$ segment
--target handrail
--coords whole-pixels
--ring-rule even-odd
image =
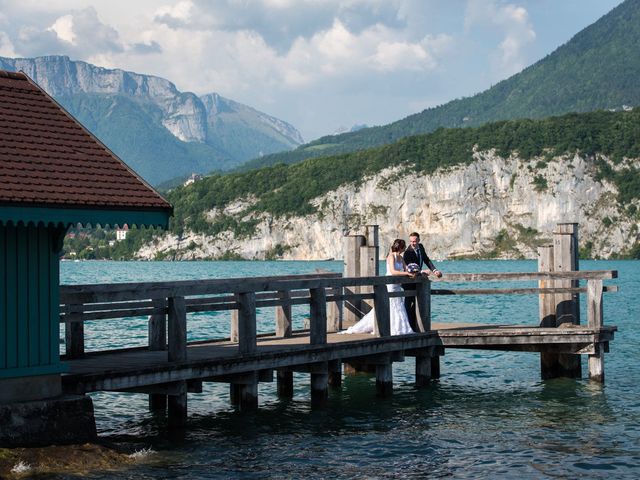
[[[338,273],[322,273],[284,276],[165,282],[114,284],[68,285],[60,287],[61,309],[60,322],[66,325],[67,359],[84,355],[84,332],[83,325],[85,321],[142,316],[149,316],[150,348],[157,350],[168,349],[170,361],[184,361],[186,357],[186,314],[190,312],[217,311],[233,311],[231,339],[237,341],[241,354],[250,354],[256,349],[256,308],[277,307],[276,331],[282,336],[291,336],[291,305],[309,305],[311,313],[311,341],[315,344],[326,343],[326,332],[339,329],[339,302],[373,299],[376,309],[382,313],[376,317],[375,330],[378,336],[389,336],[389,298],[415,295],[419,313],[418,327],[422,333],[431,330],[431,295],[535,294],[553,294],[587,292],[588,326],[602,326],[602,292],[617,291],[616,287],[607,287],[602,284],[603,279],[617,278],[617,270],[597,271],[548,272],[466,273],[448,274],[439,279],[420,276],[413,278],[393,276],[343,277]],[[432,289],[432,283],[461,282],[533,281],[540,280],[587,280],[587,287],[447,289]],[[385,287],[389,284],[416,284],[415,290],[389,293]],[[373,286],[373,293],[351,292],[352,287]],[[168,345],[163,342],[168,330]]]
[[[407,278],[394,276],[355,277],[342,277],[337,273],[331,274],[297,275],[274,277],[233,278],[225,279],[190,281],[107,284],[65,285],[60,287],[60,303],[92,303],[121,301],[140,298],[151,299],[179,296],[190,296],[212,294],[256,292],[319,288],[330,288],[383,285],[396,283],[409,284],[426,282],[426,277]],[[506,273],[456,273],[448,274],[439,279],[429,277],[429,281],[442,282],[473,282],[522,281],[570,279],[574,280],[609,279],[617,278],[617,271],[613,270],[598,271]]]

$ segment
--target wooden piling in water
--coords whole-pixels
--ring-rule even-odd
[[[165,311],[166,309],[166,303],[165,299],[154,299],[152,302],[154,309],[158,309],[164,311],[161,313],[154,313],[149,317],[148,330],[148,347],[150,351],[163,351],[167,350],[167,320]],[[168,400],[166,394],[158,393],[151,393],[148,397],[150,411],[160,415],[167,413],[167,404]]]
[[[539,313],[540,327],[552,328],[556,328],[556,309],[555,294],[543,294],[539,294]],[[559,362],[557,353],[542,352],[540,356],[541,379],[547,379],[554,378],[559,376]],[[550,272],[554,271],[554,245],[545,245],[538,248],[538,272]],[[539,288],[549,288],[554,287],[554,280],[539,280]]]
[[[578,260],[578,223],[562,223],[557,225],[554,235],[554,271],[559,272],[577,271],[579,267]],[[555,295],[556,309],[556,328],[564,325],[580,325],[579,310],[579,298],[577,293],[560,293]],[[581,378],[581,356],[573,354],[558,354],[559,375],[571,378]],[[574,288],[578,286],[578,280],[559,280],[554,283],[556,287]]]
[[[311,402],[313,407],[324,407],[328,399],[328,380],[329,376],[328,371],[328,362],[321,362],[310,366],[310,386]]]
[[[335,361],[330,361],[328,365],[329,369],[329,373],[328,382],[329,386],[334,389],[340,389],[342,384],[342,362],[339,360],[333,360]]]
[[[364,246],[366,242],[366,238],[361,235],[349,235],[343,237],[342,249],[344,266],[343,271],[344,277],[357,277],[361,276],[360,269],[360,247]],[[343,309],[343,327],[347,327],[356,323],[361,317],[361,300],[344,300]],[[360,293],[360,287],[355,286],[343,289],[345,294],[354,293]]]
[[[178,428],[186,426],[188,413],[187,406],[187,381],[178,381],[173,386],[175,391],[168,395],[168,407],[167,411],[168,419],[168,424],[170,428]]]

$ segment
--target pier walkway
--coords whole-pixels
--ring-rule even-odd
[[[439,358],[448,348],[467,348],[540,352],[542,378],[558,376],[580,376],[580,355],[587,355],[590,379],[604,382],[604,355],[614,337],[616,326],[604,326],[602,314],[603,293],[616,290],[616,286],[603,286],[603,280],[617,278],[616,271],[574,271],[564,272],[449,274],[435,281],[422,277],[345,277],[332,273],[254,278],[102,285],[61,286],[61,321],[66,327],[66,355],[62,358],[67,371],[62,378],[64,390],[71,394],[105,390],[148,393],[152,408],[168,408],[170,421],[178,426],[186,417],[187,393],[201,391],[203,381],[230,383],[231,401],[241,408],[257,407],[257,383],[277,379],[279,395],[292,396],[294,370],[311,374],[311,398],[317,404],[326,399],[328,386],[339,386],[343,368],[375,372],[378,395],[388,395],[393,387],[392,363],[415,356],[417,386],[424,386],[440,375]],[[431,298],[438,295],[539,295],[539,312],[531,312],[531,325],[480,325],[469,323],[431,323]],[[149,318],[149,346],[86,352],[84,333],[84,322],[120,318],[125,329],[129,318]],[[187,343],[188,312],[229,311],[228,316],[216,316],[214,321],[230,321],[230,337]],[[416,295],[419,332],[408,335],[390,336],[389,297]],[[373,305],[376,311],[375,333],[363,335],[341,335],[343,312],[368,310]],[[264,315],[265,308],[274,308],[274,328],[271,333],[257,334],[257,309]],[[292,309],[294,305],[308,305],[308,329],[292,330]],[[500,282],[499,288],[442,288],[452,283],[456,286],[475,283]],[[416,283],[416,289],[389,294],[386,284]],[[579,294],[584,294],[587,321],[580,325]],[[528,282],[528,286],[504,288],[504,283]],[[503,321],[500,313],[496,311],[496,320]]]

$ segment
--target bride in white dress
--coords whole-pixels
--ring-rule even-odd
[[[410,325],[407,313],[404,304],[404,297],[393,297],[389,299],[391,335],[400,335],[414,333]],[[393,243],[391,250],[386,260],[386,275],[409,276],[413,276],[406,271],[406,265],[401,254],[405,251],[406,245],[404,240],[400,239],[396,239]],[[375,312],[373,309],[361,319],[361,320],[341,333],[347,334],[366,333],[374,333]],[[397,292],[402,291],[400,284],[388,284],[386,289],[390,292]]]

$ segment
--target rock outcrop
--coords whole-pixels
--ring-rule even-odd
[[[221,210],[208,212],[209,219],[222,215],[258,220],[255,234],[248,238],[237,238],[233,232],[223,232],[213,237],[188,232],[180,238],[167,234],[138,251],[139,257],[145,259],[164,257],[183,259],[243,257],[259,259],[274,258],[307,260],[341,258],[341,237],[347,233],[358,233],[365,224],[379,224],[382,256],[395,237],[407,238],[411,231],[419,231],[429,252],[435,258],[495,257],[502,258],[535,258],[537,246],[549,243],[554,226],[560,222],[577,222],[580,226],[580,245],[593,255],[606,258],[629,250],[638,240],[638,215],[629,215],[617,204],[617,187],[605,180],[596,180],[595,159],[576,155],[525,161],[515,157],[503,158],[490,151],[476,152],[472,163],[440,170],[428,175],[401,177],[399,168],[387,169],[355,185],[347,185],[314,200],[319,212],[305,217],[274,218],[266,214],[245,213],[255,199],[238,199]],[[640,161],[626,161],[637,169]]]

